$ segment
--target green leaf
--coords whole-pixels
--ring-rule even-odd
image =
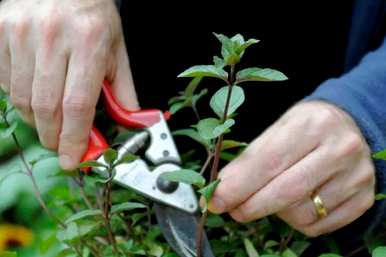
[[[0,252],[0,257],[17,257],[17,253],[15,252],[4,251]]]
[[[319,257],[342,257],[342,256],[337,254],[331,253],[327,253],[319,255]]]
[[[105,162],[109,164],[113,164],[116,160],[118,156],[118,152],[115,150],[110,148],[105,151],[103,155]]]
[[[219,179],[218,179],[197,191],[204,197],[205,201],[205,205],[202,211],[202,212],[206,212],[207,210],[207,203],[209,203],[214,193],[214,192],[219,184],[221,180]]]
[[[265,68],[264,69],[260,68],[248,68],[238,72],[236,76],[236,83],[239,83],[247,81],[281,81],[289,79],[281,72],[273,69]]]
[[[198,133],[200,136],[201,137],[207,140],[208,140],[212,139],[216,137],[213,132],[216,127],[220,125],[220,121],[218,119],[214,118],[205,118],[207,119],[200,120],[198,124],[197,125],[197,129]]]
[[[386,160],[386,149],[384,150],[383,150],[372,155],[373,158],[382,160]]]
[[[131,153],[125,153],[115,164],[115,166],[120,165],[118,164],[128,163],[132,162],[138,159],[139,158],[138,156]]]
[[[229,162],[233,161],[237,156],[238,155],[233,153],[227,152],[222,152],[221,151],[220,156],[221,159],[226,161]]]
[[[202,81],[203,77],[194,77],[191,81],[186,88],[184,92],[184,96],[186,96],[188,98],[193,96],[196,89],[200,83]]]
[[[65,242],[68,242],[73,240],[79,236],[78,229],[78,227],[76,223],[70,223],[64,230],[60,230],[57,232],[57,236],[58,240]]]
[[[190,98],[188,100],[192,103],[190,104],[189,102],[189,107],[192,107],[193,104],[195,106],[198,100],[202,98],[202,97],[208,93],[208,90],[206,89],[204,89],[200,91],[200,93],[194,95]]]
[[[225,221],[224,220],[220,215],[210,214],[207,219],[206,224],[206,226],[210,228],[214,228],[223,227],[225,225]]]
[[[207,119],[200,120],[198,124],[196,125],[197,127],[198,134],[203,138],[207,140],[213,139],[217,137],[226,132],[229,128],[235,124],[235,120],[231,119],[226,120],[222,125],[219,120],[215,118],[205,118]]]
[[[282,253],[282,257],[298,257],[298,256],[295,252],[288,248]]]
[[[377,200],[377,201],[386,199],[386,194],[382,193],[377,194],[375,196],[375,200]]]
[[[188,106],[186,104],[185,102],[178,102],[173,104],[172,104],[169,109],[169,112],[173,115],[179,111],[180,110]]]
[[[135,209],[142,208],[147,208],[146,205],[142,204],[143,203],[130,202],[126,202],[121,204],[113,205],[110,212],[111,214],[115,214],[121,212]]]
[[[210,144],[209,140],[203,138],[196,130],[192,129],[180,129],[182,130],[177,130],[172,133],[175,136],[187,136],[194,140],[195,141],[199,143],[205,147],[208,147]]]
[[[226,133],[228,129],[234,125],[235,123],[236,122],[232,119],[229,119],[225,121],[224,124],[219,125],[216,127],[215,128],[213,132],[214,136],[217,137],[224,133]]]
[[[45,238],[40,242],[40,246],[39,247],[40,253],[45,254],[57,243],[56,235],[55,234],[51,234]]]
[[[79,168],[93,168],[102,167],[107,168],[107,166],[94,160],[88,160],[90,161],[86,161],[79,164]]]
[[[233,140],[225,140],[222,142],[222,146],[221,148],[222,152],[224,150],[232,149],[233,148],[244,147],[248,146],[248,144],[244,142],[240,142]]]
[[[1,98],[3,99],[0,99],[0,111],[1,113],[5,113],[7,109],[7,100],[5,98]]]
[[[255,44],[260,41],[254,39],[250,39],[245,42],[245,40],[243,36],[239,34],[237,34],[231,38],[229,38],[225,35],[219,34],[214,33],[214,34],[221,43],[222,44],[221,53],[226,65],[233,65],[239,62],[244,53],[245,49],[254,44]]]
[[[0,132],[0,136],[3,138],[7,138],[11,136],[12,133],[14,133],[18,125],[18,123],[17,122],[13,122],[10,127],[6,128],[5,130],[1,130]]]
[[[228,78],[228,73],[221,68],[217,67],[214,65],[198,65],[190,68],[178,75],[178,77],[212,77],[219,78],[226,81]]]
[[[226,103],[229,91],[229,86],[225,86],[225,87],[220,88],[212,97],[210,101],[210,105],[213,111],[217,114],[219,118],[223,118],[226,105]],[[245,97],[244,92],[242,88],[238,86],[233,86],[232,88],[231,97],[229,101],[229,105],[228,109],[227,116],[232,115],[237,109],[245,101]]]
[[[229,38],[226,36],[222,34],[213,33],[215,36],[220,42],[221,43],[223,44],[229,41],[231,41],[230,38]]]
[[[279,242],[273,240],[270,240],[266,241],[264,245],[264,249],[268,249],[279,245]]]
[[[291,249],[299,256],[301,256],[306,249],[311,245],[311,243],[307,241],[294,241],[291,246]]]
[[[255,44],[259,42],[259,40],[255,39],[252,38],[252,39],[247,40],[247,41],[240,45],[239,51],[242,50],[240,51],[244,51],[249,47],[254,44]]]
[[[64,230],[59,230],[57,233],[57,239],[63,242],[67,242],[71,243],[79,241],[81,238],[85,238],[88,235],[100,228],[101,223],[95,223],[97,222],[91,223],[81,224],[79,225],[74,222],[70,222]]]
[[[204,186],[206,182],[204,177],[194,170],[182,169],[181,170],[166,172],[161,175],[164,179],[171,181],[180,182],[188,184],[192,184],[197,186],[200,187]]]
[[[236,45],[240,46],[245,43],[245,41],[244,37],[240,34],[237,34],[231,38],[231,41],[235,43]]]
[[[133,226],[137,224],[142,218],[147,217],[147,214],[145,213],[135,213],[129,217],[132,219],[132,224]]]
[[[218,57],[219,56],[214,56],[213,58],[213,62],[215,66],[221,68],[225,67],[226,64],[224,60],[223,59]]]
[[[244,246],[247,253],[248,257],[258,257],[260,256],[257,251],[253,244],[248,238],[244,238],[243,243],[244,241]]]
[[[372,253],[372,257],[385,257],[386,255],[386,246],[380,246],[382,247],[377,247]]]
[[[71,223],[78,220],[94,216],[102,216],[103,214],[101,210],[97,209],[89,209],[91,210],[86,210],[76,213],[68,218],[65,222],[67,224]]]

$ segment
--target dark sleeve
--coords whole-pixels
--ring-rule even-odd
[[[373,153],[386,148],[386,40],[384,40],[382,45],[376,50],[369,53],[361,60],[359,64],[350,71],[338,78],[329,79],[320,85],[312,95],[308,96],[305,100],[323,100],[331,103],[341,108],[350,114],[360,128],[370,147]],[[372,230],[386,217],[386,206],[385,201],[377,201],[373,208],[360,219],[369,232]],[[386,162],[375,160],[377,183],[377,192],[386,192]],[[365,223],[362,219],[366,219]]]

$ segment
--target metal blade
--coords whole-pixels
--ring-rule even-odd
[[[169,244],[177,254],[181,257],[196,257],[196,235],[197,231],[198,217],[194,215],[169,206],[164,205],[159,203],[155,203],[154,206],[157,220],[166,239]],[[205,233],[204,234],[202,240],[202,257],[214,257],[209,242]]]

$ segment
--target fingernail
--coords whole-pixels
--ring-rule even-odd
[[[61,167],[66,170],[72,170],[74,165],[73,159],[68,155],[60,155],[59,162]]]
[[[212,212],[218,214],[219,214],[225,211],[226,205],[225,207],[225,202],[219,197],[218,196],[214,196],[211,200],[208,206],[208,209]]]

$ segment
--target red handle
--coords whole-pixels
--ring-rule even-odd
[[[109,83],[105,80],[102,88],[102,92],[104,100],[104,105],[107,112],[112,119],[118,124],[123,126],[127,128],[134,128],[141,129],[149,127],[156,123],[160,121],[160,110],[155,109],[151,109],[135,111],[129,111],[120,105],[113,95],[111,87]],[[87,150],[82,159],[82,162],[90,160],[94,160],[98,158],[109,146],[107,142],[103,136],[94,125],[90,133],[89,141],[89,145]],[[164,113],[165,119],[170,119],[170,114],[168,113]]]

